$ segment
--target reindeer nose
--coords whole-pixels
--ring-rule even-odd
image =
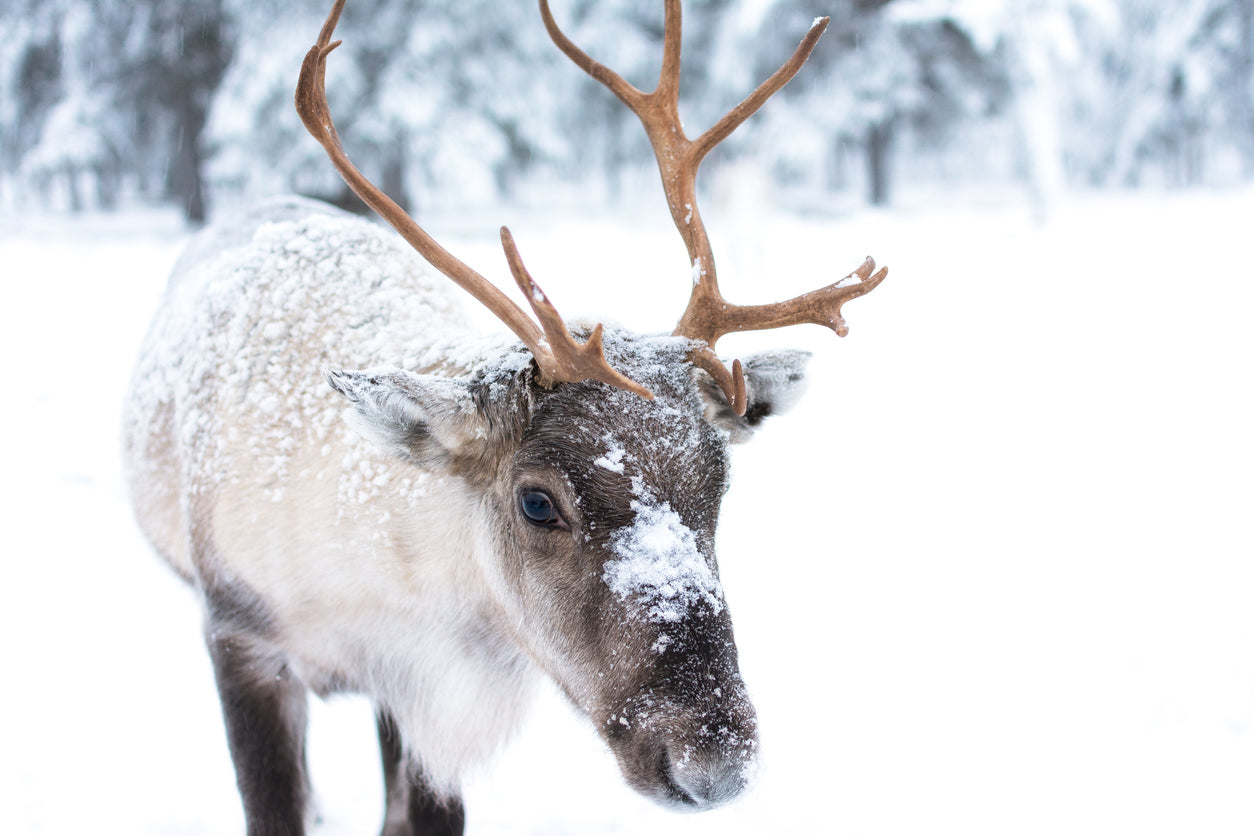
[[[736,698],[712,711],[708,710],[688,719],[686,726],[672,726],[672,736],[666,741],[664,762],[665,778],[683,805],[695,810],[703,810],[718,806],[737,797],[749,784],[756,764],[757,750],[756,716],[746,698],[737,693]]]
[[[730,801],[740,794],[747,786],[755,758],[756,740],[747,740],[732,746],[705,746],[699,749],[691,744],[672,744],[668,749],[669,780],[690,805],[697,810],[709,809]]]
[[[758,748],[756,716],[746,697],[740,692],[732,702],[712,708],[679,701],[664,707],[657,705],[662,698],[655,693],[643,695],[642,701],[651,708],[613,715],[616,719],[604,725],[606,740],[615,754],[625,777],[636,790],[665,806],[693,812],[708,810],[732,800],[743,792],[754,776]]]

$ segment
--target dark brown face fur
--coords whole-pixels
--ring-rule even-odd
[[[720,504],[728,483],[728,438],[704,419],[705,404],[692,381],[692,367],[673,353],[652,357],[629,372],[656,393],[653,401],[595,383],[565,385],[550,392],[534,388],[531,418],[494,491],[495,512],[501,525],[508,575],[514,584],[531,651],[577,706],[587,713],[617,757],[623,773],[635,789],[661,802],[700,810],[733,798],[744,787],[756,748],[756,719],[739,673],[730,617],[717,578],[714,542]],[[542,523],[529,519],[523,503],[538,492],[551,500],[552,517]],[[662,571],[662,580],[630,574],[639,568]]]

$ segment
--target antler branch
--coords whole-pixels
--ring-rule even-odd
[[[502,228],[502,242],[512,270],[541,323],[541,328],[486,278],[444,249],[399,206],[357,169],[345,152],[333,122],[325,92],[326,58],[342,41],[330,41],[347,0],[336,0],[315,44],[303,60],[295,95],[296,109],[307,130],[323,146],[329,158],[351,189],[389,224],[435,268],[446,275],[496,315],[534,354],[543,385],[589,379],[599,380],[651,398],[649,390],[613,370],[603,355],[600,324],[585,343],[579,344],[567,330],[560,316],[525,270],[508,230]]]
[[[783,302],[743,306],[728,303],[719,295],[714,296],[716,304],[703,306],[695,312],[691,304],[680,327],[685,335],[712,345],[720,336],[739,331],[766,330],[800,324],[815,324],[827,327],[843,338],[849,330],[840,311],[845,302],[870,292],[882,282],[888,272],[886,267],[875,272],[875,261],[868,256],[861,266],[844,278],[830,285]]]
[[[519,287],[539,320],[549,341],[543,341],[531,350],[541,366],[554,369],[556,379],[567,381],[594,379],[650,399],[654,396],[649,390],[611,368],[604,358],[601,323],[595,326],[585,343],[579,345],[569,335],[569,331],[559,313],[526,269],[510,232],[505,226],[500,229],[501,240],[511,270]]]
[[[705,343],[691,354],[692,363],[710,373],[719,383],[736,413],[745,414],[745,383],[738,361],[730,372],[712,352],[718,337],[736,331],[767,329],[808,322],[826,325],[842,336],[848,331],[840,311],[842,303],[872,290],[887,274],[886,268],[872,276],[874,262],[869,260],[850,276],[827,287],[782,303],[738,307],[727,302],[719,291],[713,251],[697,204],[695,181],[700,164],[710,152],[796,75],[830,22],[828,17],[817,18],[788,61],[724,116],[693,141],[685,136],[678,113],[678,103],[682,25],[680,0],[666,0],[662,69],[657,86],[651,93],[643,93],[613,71],[595,61],[572,42],[558,27],[545,0],[539,0],[542,18],[552,40],[581,69],[612,91],[640,119],[654,150],[671,216],[686,246],[692,267],[693,288],[689,303],[673,334]]]

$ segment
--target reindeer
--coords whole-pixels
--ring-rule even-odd
[[[489,308],[514,337],[472,337],[452,293],[395,238],[367,222],[304,198],[275,200],[200,233],[177,263],[133,375],[124,424],[129,484],[140,525],[157,552],[196,590],[250,836],[303,833],[310,791],[304,752],[307,694],[366,693],[375,704],[386,789],[385,835],[462,833],[465,821],[458,782],[468,767],[490,756],[517,725],[536,679],[546,676],[589,718],[633,788],[665,806],[704,811],[743,791],[758,747],[755,713],[739,671],[732,625],[715,558],[715,527],[728,480],[728,445],[746,440],[765,418],[789,408],[803,389],[806,353],[780,350],[724,365],[714,350],[722,334],[811,322],[846,334],[840,307],[884,280],[870,259],[842,281],[785,302],[741,307],[722,299],[694,186],[705,155],[796,74],[828,22],[818,19],[785,65],[696,140],[684,136],[677,111],[681,26],[679,0],[666,0],[662,76],[655,92],[643,93],[581,51],[559,29],[545,0],[539,11],[556,46],[638,114],[655,148],[670,211],[689,253],[693,293],[673,335],[642,335],[603,326],[569,328],[525,267],[508,229],[500,231],[508,265],[538,323],[473,269],[446,251],[354,167],[341,146],[325,99],[325,65],[344,0],[337,1],[300,71],[296,100],[299,116],[353,190],[432,266]]]

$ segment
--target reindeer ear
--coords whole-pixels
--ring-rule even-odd
[[[788,411],[794,406],[804,392],[808,383],[804,372],[812,354],[798,350],[780,350],[752,355],[742,360],[748,404],[744,416],[736,415],[732,410],[723,391],[707,373],[698,370],[699,387],[706,404],[705,415],[711,423],[728,431],[733,444],[746,442],[765,418]]]
[[[359,433],[385,451],[403,460],[429,465],[442,464],[485,440],[489,423],[479,408],[469,385],[463,382],[433,375],[420,375],[400,369],[377,369],[361,371],[346,371],[325,369],[323,373],[331,387],[350,402],[352,408],[346,412],[346,419]]]

